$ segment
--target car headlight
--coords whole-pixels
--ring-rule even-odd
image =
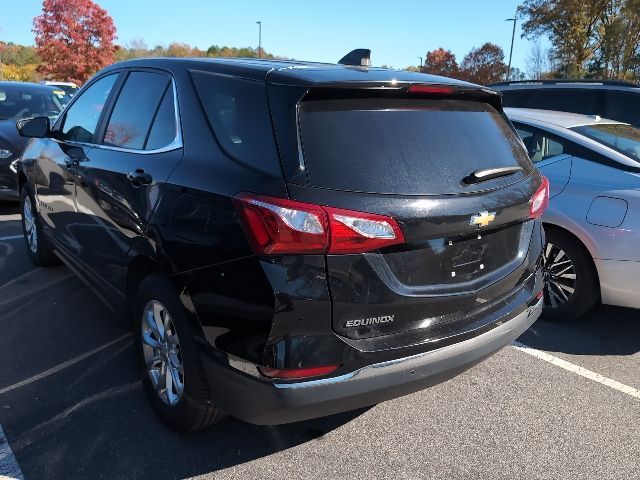
[[[0,159],[4,159],[8,158],[13,155],[13,152],[11,150],[0,148]]]

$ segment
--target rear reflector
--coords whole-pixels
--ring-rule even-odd
[[[380,215],[322,206],[282,199],[245,194],[241,194],[234,199],[235,206],[253,249],[256,254],[333,254],[362,253],[405,242],[404,237],[396,221],[392,218]]]
[[[445,95],[449,95],[455,92],[457,90],[453,87],[430,85],[412,85],[408,88],[409,93],[421,93],[426,94]]]
[[[263,376],[275,379],[302,379],[320,376],[328,374],[336,370],[340,365],[327,365],[329,366],[324,366],[296,369],[277,369],[265,367],[258,367],[258,369]]]
[[[549,183],[547,178],[543,176],[543,180],[540,186],[536,192],[535,192],[530,201],[530,218],[535,219],[541,217],[544,212],[548,206],[549,200]]]

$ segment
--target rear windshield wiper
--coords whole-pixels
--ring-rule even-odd
[[[523,171],[523,168],[518,166],[514,166],[510,167],[505,167],[482,169],[477,170],[473,172],[461,181],[465,184],[474,184],[505,176],[513,174],[519,172]]]

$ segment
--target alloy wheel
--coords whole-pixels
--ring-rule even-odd
[[[31,251],[35,254],[37,253],[38,243],[37,231],[33,209],[31,201],[29,196],[25,196],[23,204],[23,217],[25,232],[25,236],[29,247]]]
[[[147,303],[142,316],[142,344],[145,363],[152,385],[156,392],[164,403],[170,406],[176,405],[182,397],[184,390],[184,370],[179,339],[170,315],[166,308],[159,301],[153,300]]]
[[[552,308],[557,308],[562,305],[567,303],[575,293],[576,285],[576,270],[573,262],[563,249],[552,243],[548,242],[546,246],[544,258],[545,258],[544,278],[545,282],[545,292],[544,297],[545,303],[545,307]]]

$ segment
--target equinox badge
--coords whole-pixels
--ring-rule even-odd
[[[471,216],[470,225],[476,225],[479,227],[484,227],[495,220],[496,212],[483,211]]]
[[[374,317],[369,318],[350,320],[345,323],[345,327],[351,327],[364,326],[383,323],[392,322],[394,321],[394,315],[388,315],[384,316]]]

